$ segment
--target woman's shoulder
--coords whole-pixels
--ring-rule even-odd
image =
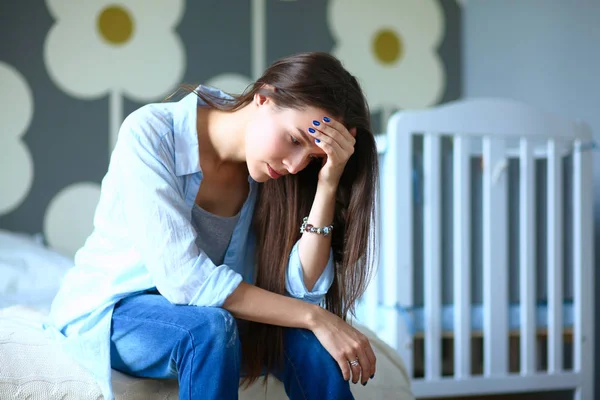
[[[123,121],[119,135],[124,134],[132,134],[139,139],[159,139],[173,131],[173,120],[172,103],[150,103],[139,108],[128,115]]]

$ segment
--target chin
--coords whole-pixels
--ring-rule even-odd
[[[271,178],[267,176],[263,175],[259,175],[258,177],[255,177],[251,175],[254,181],[255,181],[259,183],[263,183],[268,181],[272,179]]]
[[[255,181],[261,183],[263,183],[269,180],[271,180],[271,178],[268,174],[268,173],[256,168],[253,168],[248,165],[248,169],[250,177]]]

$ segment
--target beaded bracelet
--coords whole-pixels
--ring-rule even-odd
[[[333,228],[333,224],[320,228],[319,227],[315,227],[311,224],[308,224],[308,217],[304,217],[303,222],[300,228],[300,233],[306,232],[315,233],[325,236],[327,236],[332,232]]]

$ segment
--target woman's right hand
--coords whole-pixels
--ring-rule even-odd
[[[316,314],[311,329],[319,341],[338,363],[340,367],[345,380],[352,378],[352,382],[356,383],[360,380],[363,385],[375,374],[376,366],[376,358],[368,338],[359,331],[334,314],[324,309],[320,308]],[[354,366],[350,364],[354,360],[358,360],[358,365]]]

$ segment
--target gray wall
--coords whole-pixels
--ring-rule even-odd
[[[439,85],[439,96],[430,102],[437,103],[453,100],[461,95],[460,8],[454,0],[347,2],[337,0],[265,1],[264,19],[252,20],[253,0],[180,0],[167,4],[152,3],[142,7],[126,0],[75,3],[70,7],[50,6],[61,2],[33,1],[0,1],[0,165],[0,229],[30,233],[42,233],[53,248],[71,256],[91,232],[93,212],[99,196],[99,184],[107,168],[109,155],[109,132],[115,132],[120,120],[143,104],[161,100],[182,82],[208,84],[225,74],[235,74],[247,78],[252,75],[254,56],[267,65],[281,57],[303,51],[335,52],[338,47],[351,48],[350,60],[339,56],[350,70],[366,64],[370,69],[355,73],[364,85],[396,82],[402,90],[390,85],[376,93],[404,101],[424,97],[418,92],[433,85],[409,85],[419,77],[433,81],[418,68],[421,62],[431,62],[420,48],[431,27],[440,26],[439,48],[431,51],[431,60],[436,50],[445,74]],[[381,30],[393,30],[401,42],[410,43],[390,67],[373,58],[372,47],[355,45],[352,34],[372,38]],[[126,36],[119,44],[107,40],[109,32],[122,34],[123,19],[99,26],[99,17],[108,8],[125,9],[133,22],[133,35]],[[255,20],[265,24],[264,54],[255,55],[251,43]],[[375,132],[383,130],[381,120],[388,110],[372,109]],[[29,89],[8,94],[1,89],[13,84],[17,80]],[[404,60],[416,55],[420,59],[401,70]],[[416,14],[416,29],[406,29],[408,16],[413,24]],[[333,33],[342,26],[351,28],[334,38]],[[12,111],[24,109],[23,102],[31,105],[28,113]],[[174,10],[179,10],[181,18],[173,23]],[[332,22],[332,5],[340,22]],[[168,69],[177,64],[178,74]],[[102,90],[88,89],[103,85]],[[387,16],[392,24],[382,21]],[[25,123],[23,114],[30,115]]]
[[[600,135],[600,81],[597,76],[600,71],[600,2],[593,0],[564,1],[558,0],[469,0],[464,8],[463,21],[463,93],[465,97],[496,96],[508,97],[527,102],[547,110],[587,121],[595,133],[596,141]],[[594,160],[595,249],[600,246],[600,161],[596,153]],[[596,319],[596,359],[600,359],[600,318]],[[600,393],[600,369],[597,364],[596,369],[596,393]],[[596,255],[596,276],[595,283],[599,283],[598,259]],[[600,311],[599,296],[595,299],[596,309]]]

